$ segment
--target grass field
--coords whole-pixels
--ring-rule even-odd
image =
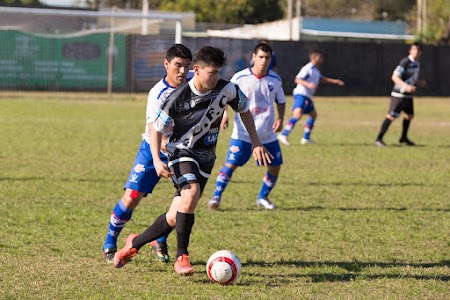
[[[215,174],[210,180],[197,210],[190,251],[196,274],[190,277],[175,276],[172,264],[159,264],[148,247],[144,247],[136,258],[122,269],[116,269],[102,261],[101,250],[111,210],[122,193],[122,186],[127,177],[144,129],[146,95],[115,95],[110,98],[102,94],[52,93],[1,93],[0,98],[0,210],[2,218],[0,236],[0,299],[450,299],[450,98],[419,98],[415,99],[416,117],[411,126],[410,136],[419,146],[411,148],[397,145],[402,121],[395,121],[384,139],[390,147],[378,148],[372,144],[388,107],[388,97],[372,98],[315,98],[319,116],[313,135],[318,144],[301,146],[299,142],[303,128],[300,123],[291,136],[291,146],[282,148],[285,162],[278,183],[270,197],[280,207],[272,212],[258,209],[254,202],[265,171],[250,163],[236,172],[224,196],[221,212],[207,212],[207,202],[214,188]],[[153,194],[144,199],[123,231],[120,240],[120,246],[128,234],[141,232],[166,208],[173,193],[171,182],[163,180]],[[242,276],[234,286],[223,287],[210,283],[204,270],[208,257],[218,249],[230,249],[239,256],[243,264]],[[231,130],[227,129],[220,135],[214,174],[222,167]],[[175,234],[169,237],[170,255],[175,255]]]

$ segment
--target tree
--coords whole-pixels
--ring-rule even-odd
[[[195,12],[197,21],[202,22],[224,23],[237,24],[254,24],[277,20],[283,18],[283,11],[278,0],[194,0],[161,0],[160,10],[179,11],[191,11]]]

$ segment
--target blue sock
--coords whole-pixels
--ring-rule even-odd
[[[281,134],[285,136],[288,136],[289,134],[293,129],[298,120],[298,119],[297,119],[293,117],[290,119],[289,120],[284,128],[284,129]]]
[[[269,194],[275,185],[277,180],[278,176],[274,176],[267,172],[263,179],[263,183],[259,194],[258,197],[258,199],[260,199],[268,197]]]
[[[217,198],[220,199],[222,194],[230,181],[233,173],[232,169],[224,165],[220,171],[219,170],[219,175],[217,176],[215,189],[214,191],[213,198]]]
[[[304,134],[304,138],[309,140],[310,139],[310,135],[312,130],[314,126],[315,119],[311,117],[309,117],[305,124]]]
[[[133,210],[131,209],[127,209],[123,203],[121,198],[114,208],[111,214],[110,222],[108,231],[104,245],[104,249],[111,248],[117,248],[117,239],[120,233],[125,225],[131,218]]]
[[[156,241],[160,243],[165,242],[167,241],[167,237],[168,237],[170,233],[157,239]]]

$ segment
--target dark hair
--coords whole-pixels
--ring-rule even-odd
[[[314,54],[323,55],[323,51],[321,49],[317,48],[312,48],[314,49],[309,50],[309,54],[310,56]]]
[[[173,60],[174,58],[178,57],[180,58],[192,60],[192,54],[190,50],[185,46],[181,44],[174,44],[167,50],[166,55],[166,57],[165,57],[169,62]]]
[[[266,42],[262,42],[258,44],[257,44],[254,49],[253,53],[255,54],[260,50],[264,52],[269,53],[271,56],[272,54],[272,49],[268,43]]]
[[[196,65],[201,63],[207,65],[207,66],[222,67],[226,65],[227,58],[226,55],[223,50],[214,47],[208,46],[204,46],[196,51],[193,58],[193,64]]]
[[[419,42],[415,42],[411,44],[410,49],[414,46],[418,48],[420,50],[422,50],[422,44]]]

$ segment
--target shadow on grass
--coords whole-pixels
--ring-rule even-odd
[[[274,211],[304,211],[308,212],[312,211],[327,210],[334,211],[332,210],[345,211],[419,211],[442,212],[450,212],[450,208],[417,208],[395,207],[333,207],[316,206],[298,207],[285,207],[277,206]],[[243,211],[243,208],[229,207],[224,208],[223,207],[209,212],[213,213],[215,212],[219,213],[234,212],[239,212]],[[250,206],[244,210],[250,212],[251,210],[256,212],[261,211],[269,211],[259,207]]]
[[[377,274],[367,274],[364,272],[366,268],[420,268],[425,269],[439,267],[450,267],[450,261],[443,261],[435,263],[418,263],[396,262],[334,262],[330,261],[320,262],[286,261],[281,261],[272,262],[258,261],[249,261],[243,264],[243,268],[249,266],[265,268],[269,268],[283,266],[303,268],[338,267],[347,271],[343,273],[308,273],[308,269],[301,273],[288,274],[284,273],[278,274],[266,274],[253,272],[249,275],[267,278],[272,278],[278,282],[286,281],[286,283],[292,282],[292,279],[299,278],[309,278],[311,282],[325,282],[352,281],[358,279],[366,280],[371,279],[380,279],[384,278],[393,279],[405,279],[407,278],[419,280],[427,280],[450,281],[450,276],[438,275],[422,275],[412,274],[396,273],[389,272]],[[206,262],[197,262],[192,265],[205,265]],[[238,285],[242,285],[240,282]]]

